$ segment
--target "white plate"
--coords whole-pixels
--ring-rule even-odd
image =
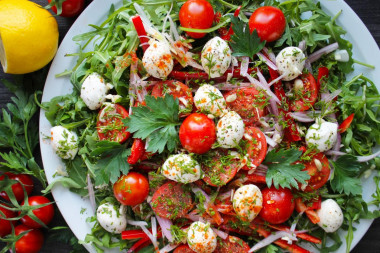
[[[87,24],[100,24],[106,17],[111,4],[114,3],[117,7],[121,6],[121,0],[94,0],[76,21],[66,35],[59,48],[56,56],[51,66],[45,85],[42,101],[45,102],[56,96],[71,93],[72,86],[68,77],[56,78],[55,75],[73,67],[76,63],[76,57],[65,57],[65,54],[78,51],[78,45],[72,41],[72,36],[93,30]],[[345,38],[352,42],[354,46],[354,58],[372,65],[376,66],[376,70],[370,70],[361,66],[356,65],[354,74],[363,73],[372,80],[380,80],[380,51],[375,41],[366,27],[350,7],[342,0],[334,1],[322,1],[322,6],[327,13],[333,16],[341,10],[343,11],[337,22],[340,25],[348,32]],[[79,240],[84,240],[85,236],[91,231],[91,224],[86,223],[86,218],[95,215],[88,199],[84,199],[66,189],[60,185],[57,185],[51,190],[56,203],[67,223]],[[49,141],[46,140],[46,136],[50,136],[50,130],[51,126],[45,117],[43,109],[41,110],[40,117],[40,144],[43,163],[46,175],[49,183],[55,180],[53,177],[59,167],[63,167],[63,164],[58,156],[52,151]],[[356,225],[352,247],[354,247],[364,235],[371,224],[373,220],[362,220],[359,225]],[[372,192],[376,189],[371,177],[363,183],[363,196],[366,201],[370,200]],[[89,252],[96,252],[94,248],[90,245],[84,245]],[[345,243],[341,247],[337,252],[345,252]],[[345,241],[343,232],[342,234],[342,241]],[[379,90],[380,84],[377,84]],[[80,212],[85,209],[84,213]]]

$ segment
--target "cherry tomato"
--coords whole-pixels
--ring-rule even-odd
[[[65,17],[73,17],[78,15],[83,11],[85,3],[85,0],[65,0],[62,4],[62,12],[60,15],[60,16]],[[57,13],[57,8],[58,7],[54,6],[50,9],[52,9],[54,13]],[[50,4],[52,0],[48,0],[48,1]]]
[[[236,111],[242,118],[246,126],[252,125],[260,119],[264,114],[264,103],[265,95],[254,88],[241,88],[228,91],[224,96],[227,102],[227,107],[231,110]]]
[[[246,148],[249,159],[250,159],[249,163],[255,167],[259,166],[261,164],[265,157],[267,152],[267,143],[265,137],[265,136],[259,128],[255,127],[246,127],[245,129],[245,133],[244,138],[247,142],[247,147]],[[243,169],[248,170],[250,170],[250,166],[244,166]],[[249,136],[249,139],[246,138]]]
[[[12,218],[16,217],[16,213],[5,208],[0,206],[0,238],[5,236],[11,233],[12,231],[12,227],[11,222],[14,226],[16,223],[16,221],[9,221],[2,218]],[[8,206],[7,204],[6,206]]]
[[[183,147],[190,152],[198,154],[202,154],[208,152],[211,148],[216,139],[216,131],[214,122],[204,114],[198,113],[193,113],[185,119],[180,128],[179,135],[180,141]]]
[[[33,229],[25,225],[18,225],[15,229],[15,234],[16,236],[26,231],[31,230],[18,240],[15,244],[16,253],[35,253],[39,252],[43,245],[44,241],[44,237],[42,232],[38,229]]]
[[[269,188],[266,188],[262,190],[263,201],[263,205],[262,209],[259,214],[261,218],[268,222],[272,224],[279,224],[284,222],[288,220],[292,214],[294,210],[295,206],[295,202],[294,201],[293,196],[290,190],[286,188],[281,188],[277,189],[273,187]]]
[[[134,172],[130,172],[126,175],[121,176],[117,182],[113,186],[114,196],[121,204],[125,205],[132,206],[140,204],[147,198],[149,191],[149,185],[148,181],[144,175]]]
[[[310,176],[310,178],[306,187],[306,188],[302,190],[306,192],[311,192],[316,190],[320,188],[324,185],[325,185],[329,178],[331,170],[330,169],[328,160],[326,156],[322,153],[317,153],[319,154],[314,155],[311,160],[310,162],[304,163],[305,167],[304,171],[307,171]]]
[[[33,210],[33,214],[39,219],[46,225],[50,223],[53,218],[54,214],[54,208],[53,204],[49,204],[49,205]],[[30,206],[35,206],[50,203],[51,201],[47,198],[43,196],[32,196],[28,198],[28,202]],[[21,218],[21,222],[25,225],[34,228],[38,228],[42,227],[40,224],[33,220],[28,216],[25,216]],[[21,204],[24,205],[24,202]]]
[[[186,28],[207,29],[211,27],[214,19],[214,11],[212,5],[208,1],[204,0],[187,0],[182,6],[179,13],[179,19],[182,26]],[[203,33],[186,32],[190,37],[195,38],[202,38],[207,34]]]
[[[264,41],[271,42],[277,40],[281,37],[285,30],[286,26],[286,20],[284,15],[282,11],[278,8],[271,6],[263,6],[255,10],[251,16],[248,22],[251,34],[255,28],[259,36],[263,42]]]
[[[293,89],[295,98],[296,99],[290,100],[291,111],[305,111],[312,107],[315,103],[317,100],[318,96],[318,92],[317,83],[315,79],[312,74],[308,73],[310,74],[304,74],[299,78],[296,79],[302,80],[303,86],[302,90],[297,90]]]
[[[114,103],[114,107],[108,106],[102,108],[99,112],[97,124],[97,129],[98,135],[100,140],[106,140],[113,141],[121,143],[125,142],[130,136],[130,133],[125,129],[127,129],[121,120],[129,116],[128,111],[122,106]]]
[[[20,182],[21,183],[16,183],[12,185],[12,190],[14,194],[17,201],[20,202],[24,200],[25,194],[24,196],[24,191],[22,185],[23,185],[25,189],[28,196],[30,195],[33,190],[34,185],[32,177],[28,175],[24,174],[15,174],[8,172],[4,173],[7,175],[9,179],[16,180]],[[1,197],[8,201],[10,201],[9,197],[5,191],[1,191],[0,194]],[[1,175],[3,176],[0,176],[0,181],[4,179],[5,175]]]

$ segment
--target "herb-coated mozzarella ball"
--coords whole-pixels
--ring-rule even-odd
[[[226,110],[226,102],[221,92],[215,87],[211,85],[207,84],[200,86],[199,88],[196,92],[194,97],[194,101],[196,108],[204,113],[208,114],[208,113],[213,115],[214,116],[218,117],[223,114]]]
[[[278,68],[278,70],[281,75],[285,74],[285,75],[282,80],[286,81],[290,81],[294,79],[299,76],[302,72],[304,68],[305,64],[305,56],[301,49],[297,47],[288,47],[286,48],[285,48],[277,55],[276,60],[276,64]]]
[[[244,134],[244,127],[245,129],[244,123],[242,119],[239,114],[234,111],[231,111],[227,113],[218,121],[216,129],[217,131],[216,133],[218,142],[222,148],[231,148],[236,147],[242,138]]]
[[[97,73],[93,73],[88,76],[87,77],[84,81],[81,88],[81,94],[80,96],[84,102],[90,110],[94,110],[99,109],[106,99],[106,96],[109,89],[109,85],[105,82],[104,78]]]
[[[318,151],[323,152],[331,149],[334,145],[337,140],[338,128],[338,124],[329,122],[323,122],[325,121],[321,122],[318,122],[310,126],[306,134],[306,143],[308,147],[313,147],[317,149]]]
[[[178,155],[173,155],[168,158],[165,162],[162,167],[162,174],[169,179],[173,180],[177,182],[184,183],[184,184],[193,182],[199,180],[201,175],[201,168],[198,162],[193,159],[193,158],[186,154],[176,154]]]
[[[152,76],[157,78],[162,79],[166,78],[171,72],[173,68],[173,60],[170,49],[169,45],[167,43],[158,41],[151,41],[149,48],[145,52],[142,61],[144,67],[148,73]]]
[[[105,203],[101,205],[100,205],[97,210],[97,219],[99,223],[103,228],[109,232],[113,233],[118,234],[125,230],[127,223],[127,218],[125,212],[125,210],[123,206],[119,207],[114,205],[111,203]]]
[[[328,233],[330,233],[334,232],[338,230],[342,224],[344,218],[343,213],[339,205],[332,199],[326,199],[328,200],[324,200],[321,204],[321,208],[317,210],[317,213],[321,221],[317,224],[324,230]]]
[[[53,149],[56,153],[59,156],[63,159],[74,159],[78,151],[78,138],[76,133],[69,130],[61,126],[56,126],[51,128],[50,133],[51,131],[51,145]]]
[[[214,251],[217,245],[217,239],[215,234],[210,226],[210,224],[206,224],[202,222],[198,221],[199,222],[193,222],[190,226],[187,233],[187,241],[190,248],[194,251],[198,253],[210,253]]]
[[[258,215],[262,208],[262,203],[263,199],[262,194],[259,188],[256,185],[251,184],[245,185],[237,189],[233,197],[233,207],[236,213],[243,219],[247,221],[251,221]]]
[[[221,77],[226,71],[231,63],[232,59],[231,51],[226,41],[219,37],[215,37],[208,41],[205,45],[202,51],[201,58],[201,62],[204,69],[206,73],[208,73],[211,78]]]

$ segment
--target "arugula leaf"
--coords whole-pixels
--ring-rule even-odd
[[[311,179],[306,170],[305,172],[301,170],[305,168],[303,164],[294,164],[300,157],[303,152],[293,148],[291,149],[287,149],[273,150],[268,153],[263,163],[268,166],[268,169],[266,177],[266,182],[269,188],[273,184],[276,189],[280,187],[285,188],[289,188],[293,187],[298,189],[298,183],[306,184],[306,180]]]
[[[68,175],[68,176],[73,182],[69,180],[63,180],[63,182],[60,182],[65,186],[70,186],[70,190],[82,196],[84,196],[88,195],[88,191],[86,187],[87,185],[87,170],[84,163],[83,163],[81,159],[77,156],[74,160],[68,160],[66,164],[66,168]]]
[[[357,158],[351,155],[345,155],[339,157],[336,162],[330,161],[334,168],[334,170],[331,180],[330,178],[331,183],[331,187],[333,191],[346,194],[347,195],[360,195],[362,192],[361,182],[358,176],[360,172],[361,164],[357,160]]]
[[[233,51],[233,56],[247,56],[253,58],[255,54],[264,48],[266,41],[261,41],[255,29],[251,34],[248,24],[240,20],[236,17],[231,17],[232,24],[232,28],[235,33],[231,36],[231,40],[230,44]]]
[[[178,130],[177,126],[180,125],[178,116],[179,110],[179,101],[169,94],[166,94],[164,98],[160,97],[155,98],[151,96],[146,96],[145,100],[146,102],[146,106],[140,106],[133,109],[133,114],[128,118],[123,119],[124,124],[128,127],[128,131],[134,134],[134,138],[147,139],[148,141],[148,147],[146,151],[156,153],[154,152],[162,153],[166,147],[172,153],[179,143]]]

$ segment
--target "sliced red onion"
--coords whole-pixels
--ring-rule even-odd
[[[249,63],[249,57],[244,56],[246,57],[241,57],[241,62],[240,75],[243,76],[243,77],[247,75],[248,71]]]
[[[157,251],[159,247],[158,246],[157,238],[153,236],[151,232],[145,227],[147,226],[143,226],[143,225],[139,227],[143,230],[143,231],[149,238],[152,242],[152,243],[157,250],[154,251]]]
[[[281,75],[277,78],[271,81],[268,85],[270,87],[275,83],[276,83],[284,78],[287,74],[283,74]]]
[[[380,151],[377,152],[371,155],[367,156],[358,156],[357,158],[358,162],[367,162],[379,156],[380,156]]]
[[[170,10],[167,16],[169,21],[170,26],[170,30],[173,35],[175,40],[178,41],[180,39],[179,32],[178,34],[177,28],[175,24],[169,14],[170,12]]]
[[[341,135],[338,130],[337,135],[337,139],[333,147],[333,151],[339,151],[341,146]],[[334,160],[332,161],[336,161],[338,157],[335,154],[332,159]],[[336,123],[338,126],[339,127],[338,123]]]
[[[148,226],[147,222],[143,221],[137,221],[131,220],[127,220],[127,223],[133,226],[137,226],[139,227],[144,226]]]
[[[198,192],[202,194],[205,198],[205,202],[203,203],[204,205],[205,210],[209,209],[208,208],[208,205],[210,201],[210,197],[201,189],[198,187],[194,186],[191,188],[194,193],[197,194]]]
[[[339,48],[339,44],[337,42],[332,44],[331,44],[315,52],[308,57],[309,62],[312,63],[316,61],[322,57],[322,56],[330,53],[338,49]]]
[[[190,213],[186,215],[186,218],[189,219],[194,222],[199,221],[201,218],[201,216],[193,213]]]
[[[309,73],[313,73],[311,64],[308,58],[307,60],[306,58],[305,63],[305,67],[308,71]]]
[[[267,47],[264,47],[263,50],[268,56],[270,60],[274,63],[276,62],[276,58],[275,54],[271,51],[269,51]]]
[[[215,228],[212,228],[212,229],[216,235],[223,239],[223,240],[227,239],[228,235],[229,234]]]
[[[278,70],[278,69],[274,62],[273,62],[269,59],[263,54],[259,52],[257,54],[266,65],[270,68],[274,70]]]
[[[257,68],[257,75],[259,79],[259,81],[267,86],[269,86],[265,78],[261,72],[260,69]]]
[[[218,199],[223,200],[227,199],[231,197],[231,191],[228,191],[223,193],[218,195]]]
[[[269,137],[265,134],[264,135],[266,139],[267,143],[267,144],[273,147],[276,147],[277,145],[277,144],[273,139]]]
[[[169,244],[167,245],[158,251],[161,253],[166,253],[170,252],[179,246],[181,244]]]
[[[155,218],[155,217],[152,216],[151,219],[152,230],[152,234],[155,239],[156,241],[157,239],[157,222]]]
[[[321,101],[326,102],[324,103],[328,103],[330,102],[339,95],[342,91],[341,89],[338,89],[336,90],[332,93],[331,94],[327,92],[326,93],[322,93],[321,96]]]
[[[298,213],[297,217],[295,219],[290,228],[290,232],[293,233],[295,232],[298,233],[298,231],[295,231],[297,224],[300,218],[304,212],[305,211],[300,211],[302,212]]]
[[[297,241],[297,238],[292,234],[286,231],[279,231],[274,233],[273,233],[264,239],[253,246],[248,252],[253,252],[258,250],[274,242],[283,237],[286,237],[293,241]]]
[[[91,206],[92,207],[94,212],[96,211],[96,203],[95,198],[94,187],[91,180],[90,175],[88,172],[87,177],[87,187],[89,195],[89,198]]]
[[[268,97],[271,98],[272,98],[279,104],[281,103],[279,99],[277,97],[270,89],[270,88],[264,85],[256,79],[251,76],[252,75],[247,74],[245,77],[253,84],[257,86],[260,89],[264,90]]]
[[[141,19],[145,24],[151,26],[149,27],[153,27],[153,25],[150,21],[148,17],[146,15],[141,6],[136,3],[132,4],[134,5],[136,11],[139,15],[141,18]]]
[[[173,242],[174,240],[171,233],[171,227],[173,224],[171,220],[158,216],[160,215],[155,215],[158,222],[161,228],[161,230],[163,234],[163,236],[167,238],[169,242]]]
[[[309,114],[302,112],[291,112],[293,113],[289,113],[289,117],[290,116],[294,119],[300,122],[307,123],[316,121],[315,120],[315,119],[307,115]]]
[[[226,82],[228,83],[222,83],[214,85],[214,86],[220,90],[231,90],[239,88],[250,87],[254,86],[250,83],[241,83],[233,84]]]
[[[273,115],[278,116],[279,114],[279,112],[277,104],[275,100],[271,98],[269,101],[270,105],[270,110]]]
[[[328,152],[327,150],[325,154],[331,156],[340,156],[348,154],[345,152],[330,150]]]
[[[305,51],[306,47],[306,42],[307,41],[303,40],[299,43],[298,47],[301,51]]]

